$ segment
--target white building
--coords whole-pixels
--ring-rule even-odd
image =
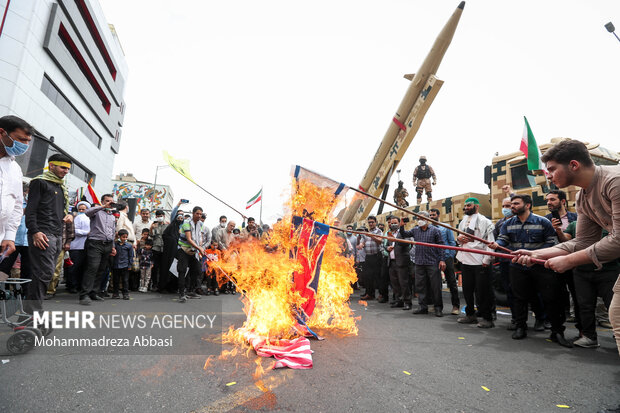
[[[111,180],[114,157],[119,149],[125,106],[123,95],[128,70],[124,55],[113,27],[108,25],[97,0],[0,0],[0,22],[5,18],[0,33],[0,116],[13,114],[29,122],[36,130],[31,147],[25,155],[17,158],[25,176],[31,178],[41,173],[50,155],[61,152],[74,159],[68,182],[71,191],[83,186],[92,178],[95,191],[100,195],[111,190]]]

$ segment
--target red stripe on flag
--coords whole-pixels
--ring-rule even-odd
[[[402,131],[406,131],[406,129],[405,125],[400,122],[395,116],[393,119],[393,121]]]

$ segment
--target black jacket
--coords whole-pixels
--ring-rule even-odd
[[[48,235],[62,236],[63,225],[62,221],[65,215],[64,211],[65,205],[64,193],[60,184],[41,179],[33,179],[29,186],[28,201],[25,213],[28,233],[33,235],[38,232],[42,232]]]

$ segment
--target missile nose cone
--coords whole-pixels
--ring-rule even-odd
[[[461,2],[458,7],[459,9],[463,10],[465,5],[465,1],[461,1]]]

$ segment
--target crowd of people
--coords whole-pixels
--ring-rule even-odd
[[[440,210],[421,211],[414,227],[407,231],[407,220],[393,216],[387,219],[387,229],[371,215],[363,234],[354,234],[352,225],[342,234],[344,253],[354,258],[359,281],[354,287],[366,289],[360,299],[388,303],[392,289],[390,307],[411,310],[415,295],[419,305],[412,314],[443,316],[442,277],[449,288],[453,314],[458,323],[475,324],[480,328],[493,328],[496,318],[493,267],[500,275],[512,317],[509,327],[515,340],[527,338],[529,309],[534,310],[534,331],[551,330],[550,339],[566,347],[597,348],[597,298],[601,299],[609,314],[620,347],[620,285],[618,281],[620,249],[620,166],[595,167],[585,144],[568,139],[549,149],[543,157],[549,169],[549,179],[559,187],[574,185],[582,188],[575,203],[580,214],[569,211],[565,192],[558,189],[545,194],[550,213],[545,217],[532,213],[533,200],[529,195],[511,193],[508,187],[502,204],[504,217],[494,224],[479,212],[480,201],[472,197],[464,202],[464,219],[459,223],[456,240],[452,229],[441,224]],[[64,178],[71,168],[71,159],[61,153],[50,156],[47,171],[23,185],[21,170],[13,160],[27,151],[33,130],[27,122],[14,116],[0,117],[0,161],[2,201],[0,215],[1,246],[0,271],[10,274],[18,259],[21,277],[32,280],[27,286],[25,310],[29,313],[42,309],[44,299],[54,298],[62,273],[68,293],[77,294],[80,305],[88,305],[108,298],[130,300],[130,291],[178,294],[180,303],[205,295],[236,294],[233,282],[217,283],[215,273],[223,252],[243,240],[266,236],[271,229],[261,227],[250,217],[240,230],[234,222],[221,215],[218,226],[210,230],[204,223],[206,215],[199,205],[188,211],[182,210],[183,200],[176,205],[167,220],[165,211],[143,209],[131,220],[127,202],[104,193],[98,205],[83,201],[70,205]],[[567,315],[574,319],[579,334],[573,338],[564,337]],[[464,247],[460,251],[393,241],[408,240],[430,244]],[[465,308],[461,314],[456,268],[460,270]],[[490,255],[495,249],[514,254],[514,258],[496,260]],[[534,259],[547,260],[544,266]]]
[[[365,288],[361,299],[389,303],[391,308],[412,309],[413,299],[417,295],[418,307],[412,311],[416,315],[433,313],[438,317],[444,317],[442,290],[444,277],[450,293],[452,307],[450,314],[455,315],[457,323],[474,324],[481,328],[494,328],[496,317],[495,280],[502,285],[512,317],[509,326],[514,340],[527,338],[530,307],[534,315],[533,331],[551,330],[549,339],[565,347],[595,348],[599,346],[596,327],[615,328],[615,335],[620,351],[620,281],[620,242],[617,231],[620,226],[620,194],[619,167],[596,167],[583,143],[569,139],[548,150],[543,158],[549,167],[549,179],[559,187],[576,185],[582,188],[576,204],[580,214],[569,211],[566,193],[558,188],[545,194],[549,215],[541,216],[532,213],[533,201],[530,195],[513,193],[507,185],[504,189],[507,196],[502,202],[503,218],[494,224],[479,212],[480,202],[474,197],[465,199],[464,218],[459,224],[456,240],[453,231],[441,226],[439,209],[421,212],[416,226],[406,231],[407,220],[393,216],[387,217],[385,229],[374,216],[367,217],[367,226],[359,228],[365,234],[355,234],[351,225],[347,226],[346,252],[355,258],[359,282],[355,287]],[[393,241],[394,239],[462,247],[459,251]],[[461,312],[455,267],[459,270],[465,306]],[[574,321],[578,334],[574,337],[565,337],[565,323]],[[475,251],[491,253],[495,251],[514,255],[512,259],[480,254]],[[531,258],[547,260],[545,265]]]

